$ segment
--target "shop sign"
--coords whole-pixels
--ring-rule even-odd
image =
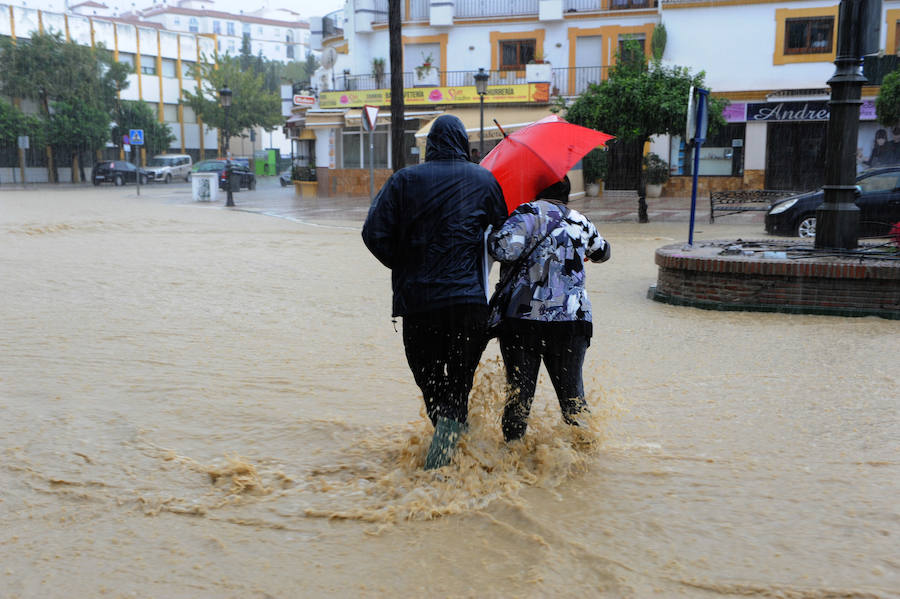
[[[474,86],[465,86],[461,87],[427,87],[405,88],[404,93],[404,105],[465,104],[477,104],[481,101]],[[530,83],[528,84],[517,84],[488,86],[484,101],[492,104],[529,102],[538,103],[549,103],[549,83]],[[374,106],[390,106],[390,90],[364,90],[362,91],[343,91],[321,92],[319,96],[319,108],[360,108],[367,104]]]
[[[306,95],[296,94],[293,97],[293,105],[298,106],[313,106],[315,103],[315,97]]]
[[[829,119],[830,112],[828,101],[800,101],[796,102],[762,103],[747,103],[747,122],[754,122],[764,121],[768,122],[787,121],[825,121]]]

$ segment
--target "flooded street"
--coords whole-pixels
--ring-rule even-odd
[[[499,430],[503,383],[496,341],[485,352],[470,403],[472,427],[456,463],[436,473],[420,469],[432,433],[390,317],[390,276],[360,242],[365,205],[336,211],[319,199],[283,218],[189,201],[189,190],[149,186],[136,198],[134,189],[0,191],[0,598],[95,597],[651,597],[900,598],[900,320],[703,311],[651,302],[645,292],[656,281],[655,248],[686,239],[686,222],[595,223],[614,248],[610,263],[589,266],[587,285],[594,308],[594,334],[585,365],[585,383],[594,416],[593,431],[576,436],[561,424],[555,396],[543,370],[526,441],[507,447]],[[701,224],[696,239],[761,238],[761,224]],[[266,192],[292,199],[292,190],[272,189],[236,195],[238,207]]]

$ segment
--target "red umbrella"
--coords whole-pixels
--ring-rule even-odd
[[[614,136],[567,122],[556,115],[550,115],[508,135],[481,160],[480,164],[492,172],[500,184],[510,213],[522,204],[533,200],[540,191],[562,179],[569,170],[591,150],[604,144]]]

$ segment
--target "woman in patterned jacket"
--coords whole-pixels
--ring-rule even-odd
[[[578,425],[577,415],[586,409],[582,372],[584,357],[592,335],[591,305],[584,286],[586,261],[603,262],[610,258],[610,245],[584,215],[567,207],[570,184],[567,177],[538,194],[537,199],[518,207],[498,230],[491,233],[488,240],[488,250],[491,256],[502,263],[501,278],[509,268],[518,269],[512,283],[511,299],[505,310],[498,337],[510,390],[504,409],[501,427],[506,441],[519,440],[525,433],[540,366],[543,360],[557,395],[564,421],[571,425]]]

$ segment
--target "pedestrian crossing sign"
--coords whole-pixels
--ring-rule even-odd
[[[132,145],[144,145],[144,133],[142,129],[131,129],[129,132],[130,141]]]

